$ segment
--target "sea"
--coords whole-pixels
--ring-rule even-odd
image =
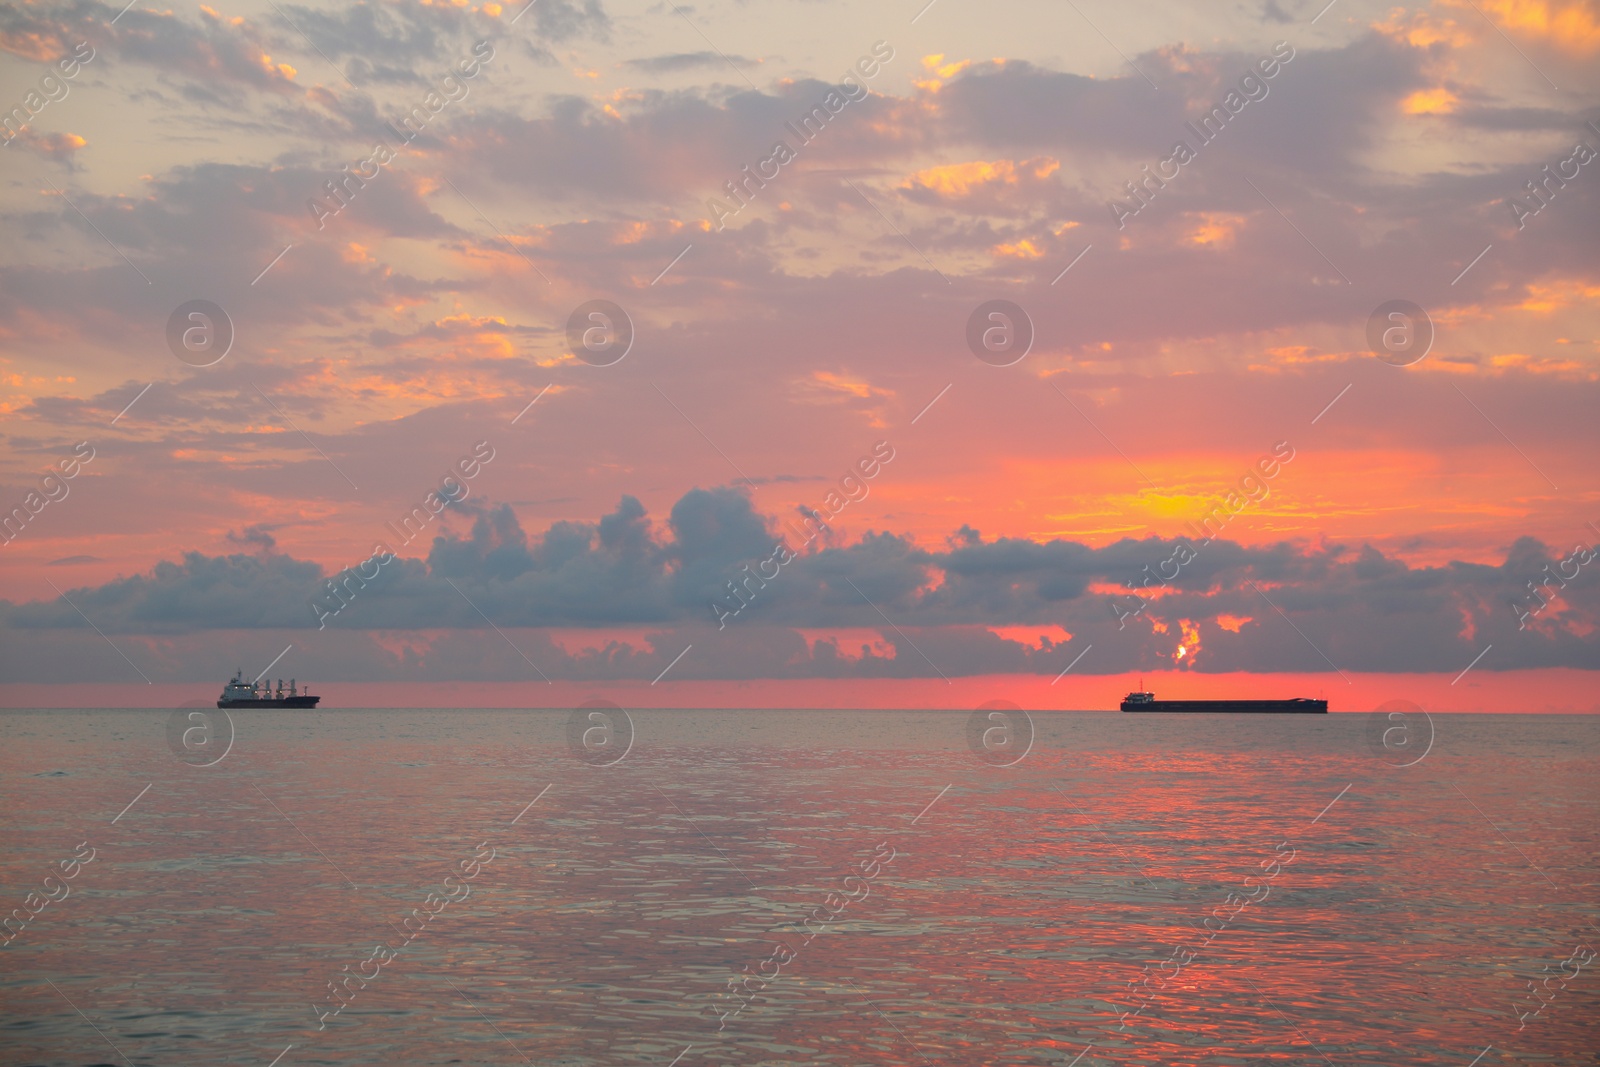
[[[9,710],[0,712],[0,908],[8,910],[0,956],[0,1061],[6,1064],[288,1067],[319,1064],[703,1067],[707,1065],[1409,1065],[1600,1064],[1600,719],[1541,715],[1136,715],[987,708],[974,711],[626,710],[599,700],[576,710]]]

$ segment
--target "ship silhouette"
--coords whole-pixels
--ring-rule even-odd
[[[1328,700],[1302,697],[1274,700],[1156,700],[1152,692],[1142,690],[1129,693],[1121,703],[1120,710],[1124,712],[1212,712],[1235,713],[1327,713]]]
[[[256,682],[244,683],[241,668],[226,685],[215,705],[220,709],[255,708],[315,708],[321,698],[299,690],[295,679],[291,679],[289,691],[285,693],[282,679],[278,679],[276,692],[272,689],[270,681],[265,687]]]

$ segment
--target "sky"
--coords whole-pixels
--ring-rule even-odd
[[[604,694],[640,706],[961,706],[997,696],[1037,708],[1110,708],[1141,679],[1160,696],[1328,696],[1335,710],[1369,710],[1388,695],[1440,710],[1600,712],[1600,484],[1594,460],[1600,439],[1600,5],[1563,0],[1442,0],[1417,6],[1265,0],[1205,10],[1179,3],[663,3],[578,0],[177,5],[0,2],[0,439],[0,706],[205,703],[232,673],[313,680],[330,703],[555,705]]]

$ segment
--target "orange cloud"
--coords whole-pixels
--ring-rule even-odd
[[[864,380],[852,379],[826,371],[817,371],[812,376],[812,381],[826,390],[844,393],[859,398],[865,399],[875,395],[885,395],[883,391],[877,390]]]
[[[1251,369],[1273,370],[1280,366],[1342,361],[1348,357],[1346,353],[1336,352],[1321,352],[1308,345],[1289,345],[1270,348],[1266,351],[1272,358],[1272,365],[1252,364]]]
[[[1007,257],[1023,259],[1037,259],[1043,256],[1044,252],[1035,246],[1029,238],[1013,243],[1003,243],[990,248],[990,254],[1001,257]]]
[[[1481,7],[1498,25],[1519,35],[1545,41],[1568,52],[1587,54],[1600,49],[1600,17],[1592,3],[1585,3],[1580,0],[1483,0]]]
[[[1594,379],[1600,378],[1600,372],[1581,362],[1569,359],[1558,359],[1523,353],[1508,353],[1490,357],[1490,365],[1497,370],[1516,370],[1531,374]]]
[[[1059,161],[1049,157],[1038,157],[1019,163],[1008,160],[976,161],[933,167],[915,173],[899,187],[906,190],[925,190],[947,198],[964,197],[986,186],[1016,186],[1024,180],[1042,181],[1059,169]]]
[[[863,379],[823,370],[813,371],[811,377],[796,380],[797,392],[817,403],[846,403],[856,400],[879,402],[870,407],[862,408],[869,417],[869,425],[876,427],[884,426],[885,406],[883,402],[893,398],[897,394],[892,390],[878,387]]]
[[[970,65],[969,59],[947,64],[943,63],[945,56],[941,53],[924,56],[921,61],[924,68],[934,76],[919,80],[913,78],[913,84],[919,88],[932,92],[937,92],[945,82]]]
[[[1515,307],[1522,310],[1544,315],[1574,305],[1593,305],[1600,296],[1600,286],[1577,279],[1570,279],[1547,284],[1531,283],[1526,286],[1527,298]]]
[[[1466,29],[1452,19],[1439,16],[1429,11],[1420,11],[1408,14],[1400,7],[1391,11],[1387,21],[1372,24],[1374,30],[1397,41],[1402,41],[1416,48],[1425,48],[1438,43],[1445,43],[1453,47],[1462,47],[1473,43],[1474,38]]]
[[[1402,101],[1401,107],[1404,114],[1447,114],[1453,111],[1458,101],[1458,97],[1448,89],[1439,87],[1430,89],[1418,90]]]
[[[1216,249],[1229,248],[1233,246],[1237,232],[1244,222],[1244,216],[1219,213],[1204,213],[1199,216],[1200,222],[1184,238],[1185,243],[1199,247],[1208,247]]]
[[[27,149],[56,162],[70,162],[76,152],[87,145],[87,140],[78,135],[69,133],[38,133],[30,126],[25,128],[12,139]]]
[[[1180,619],[1179,624],[1181,631],[1180,643],[1173,656],[1173,661],[1181,666],[1192,665],[1196,656],[1201,650],[1201,641],[1198,625],[1190,619]]]
[[[25,33],[0,33],[0,49],[31,61],[41,63],[55,62],[70,50],[57,34]]]

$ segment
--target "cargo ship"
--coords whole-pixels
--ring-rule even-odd
[[[1324,699],[1296,698],[1276,700],[1156,700],[1152,692],[1130,692],[1121,704],[1121,712],[1200,712],[1243,713],[1327,713],[1329,703]]]
[[[227,684],[217,702],[218,709],[259,708],[316,708],[321,696],[315,696],[301,690],[297,685],[296,680],[292,679],[287,694],[280,677],[274,692],[270,682],[264,687],[257,682],[243,683],[241,669]]]

